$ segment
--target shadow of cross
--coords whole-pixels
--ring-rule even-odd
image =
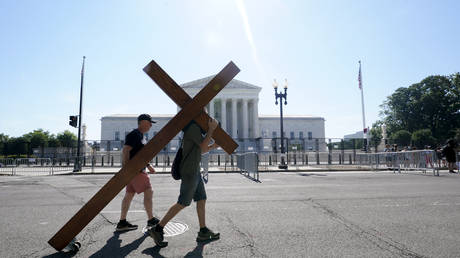
[[[144,72],[157,83],[157,84],[176,104],[183,108],[185,104],[191,100],[190,96],[166,73],[153,59],[148,65],[143,68]],[[234,150],[239,146],[220,126],[214,132],[212,137],[221,148],[225,150],[228,154],[232,154]],[[203,130],[208,131],[208,122],[210,118],[208,114],[202,111],[200,114],[193,119]]]
[[[186,103],[183,107],[154,137],[130,160],[72,217],[48,242],[51,246],[60,251],[107,205],[153,158],[157,154],[193,119],[201,113],[203,109],[233,78],[241,70],[231,61],[192,99]],[[154,78],[158,85],[163,85],[164,78]]]

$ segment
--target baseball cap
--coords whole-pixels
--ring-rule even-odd
[[[152,117],[148,114],[142,114],[140,115],[139,115],[137,119],[138,121],[139,122],[143,120],[146,120],[152,123],[156,123],[156,121],[152,120]]]

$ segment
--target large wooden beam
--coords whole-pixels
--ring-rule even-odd
[[[47,242],[58,251],[63,249],[113,198],[152,160],[154,156],[160,152],[177,134],[184,127],[196,116],[201,112],[204,106],[208,104],[210,100],[218,94],[223,88],[239,71],[238,67],[231,62],[218,74],[190,101],[183,107],[181,111],[166,124],[138,153],[121,168],[119,172],[102,187],[49,241]]]
[[[157,64],[153,59],[147,66],[143,69],[149,77],[153,79],[162,90],[178,105],[183,108],[185,104],[191,100],[190,96]],[[238,145],[220,126],[213,132],[213,138],[220,147],[225,150],[228,154],[232,154]],[[202,112],[194,119],[200,126],[200,127],[207,131],[208,127],[209,116],[206,112]]]

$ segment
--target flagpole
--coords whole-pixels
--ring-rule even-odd
[[[361,61],[359,61],[359,74],[358,79],[359,83],[359,87],[361,91],[362,112],[363,126],[363,139],[365,140],[364,142],[366,153],[368,149],[368,145],[367,134],[368,134],[365,119],[365,113],[364,102],[363,89],[362,82],[361,65]]]

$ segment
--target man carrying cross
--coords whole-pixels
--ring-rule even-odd
[[[181,181],[180,192],[177,203],[171,206],[167,213],[155,227],[149,229],[149,233],[158,247],[166,247],[168,243],[164,241],[164,233],[163,229],[166,224],[183,209],[190,205],[192,198],[196,203],[196,207],[200,229],[196,240],[199,242],[209,240],[219,239],[220,234],[213,232],[206,227],[205,216],[205,206],[207,197],[200,171],[200,163],[202,154],[219,147],[216,143],[210,144],[212,135],[218,125],[217,121],[211,118],[208,123],[208,132],[204,131],[195,121],[191,121],[183,130],[184,134],[183,143],[183,157],[180,164],[180,169]],[[204,137],[202,135],[206,133]]]

